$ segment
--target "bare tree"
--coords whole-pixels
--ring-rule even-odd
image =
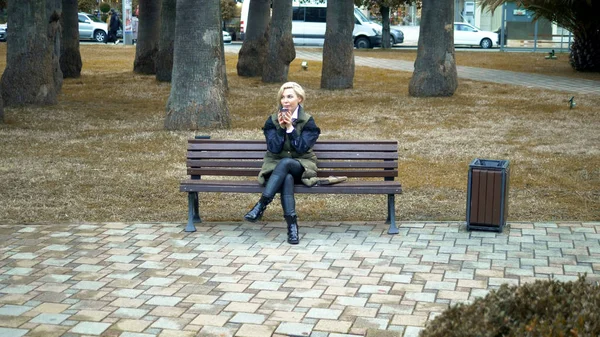
[[[10,0],[8,4],[8,25],[10,29],[10,37],[7,44],[7,63],[0,83],[3,101],[5,106],[11,106],[25,104],[55,104],[62,85],[63,77],[59,62],[60,48],[60,9],[57,10],[55,1],[38,0],[23,1],[17,0]]]
[[[220,16],[219,0],[178,0],[176,12],[176,22],[174,48],[174,57],[171,90],[167,105],[167,115],[165,121],[165,128],[171,130],[196,130],[204,128],[225,128],[230,126],[230,120],[226,97],[225,76],[223,61],[223,43]]]
[[[250,77],[262,76],[263,66],[267,51],[268,31],[268,27],[270,19],[270,0],[251,0],[248,12],[248,21],[244,41],[238,55],[237,72],[239,76]]]
[[[352,33],[354,28],[354,5],[352,0],[340,0],[336,1],[329,1],[327,5],[327,13],[325,39],[323,49],[323,63],[321,79],[321,88],[326,89],[344,89],[353,87],[353,82],[355,65],[353,52],[354,50]]]
[[[62,16],[61,20],[62,26],[62,32],[60,62],[60,67],[64,78],[76,78],[80,77],[82,62],[80,51],[78,21],[78,0],[62,0]]]
[[[156,61],[156,80],[161,81],[170,82],[172,76],[173,58],[174,42],[176,18],[176,0],[162,0],[160,36]]]
[[[454,1],[446,1],[424,0],[422,7],[421,21],[417,55],[414,72],[409,84],[409,92],[411,96],[423,97],[452,96],[457,88],[458,84],[453,37],[454,33],[453,24]]]
[[[273,0],[273,12],[270,25],[268,48],[266,59],[263,66],[262,81],[267,83],[286,82],[289,69],[289,64],[295,59],[296,55],[291,31],[292,29],[292,2],[288,0]]]
[[[136,53],[134,63],[134,72],[138,73],[151,75],[156,73],[156,57],[158,50],[158,44],[160,33],[160,0],[140,0],[140,9],[138,31],[138,37],[136,45]]]

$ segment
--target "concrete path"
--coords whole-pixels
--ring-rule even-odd
[[[536,88],[561,91],[567,92],[573,94],[591,94],[600,95],[600,81],[551,76],[481,68],[457,66],[458,78],[480,81],[514,85],[519,85],[531,88]],[[413,72],[414,70],[414,62],[399,60],[395,60],[355,56],[355,64],[358,66],[366,66],[370,67]],[[318,51],[313,52],[306,49],[299,49],[296,58],[300,60],[315,61],[322,61],[322,52]],[[237,53],[241,47],[241,44],[233,44],[226,47],[226,52]]]
[[[374,337],[417,336],[425,323],[455,303],[471,301],[504,284],[518,285],[540,279],[575,280],[579,274],[588,273],[589,280],[600,280],[600,222],[548,223],[511,223],[500,233],[467,231],[463,223],[415,222],[399,223],[400,235],[386,235],[387,225],[378,222],[326,223],[301,223],[301,243],[297,247],[286,244],[284,222],[254,224],[234,223],[208,223],[198,226],[198,233],[184,233],[185,223],[101,223],[0,226],[0,337],[40,336],[191,337],[197,336],[246,337],[286,336],[335,337]]]

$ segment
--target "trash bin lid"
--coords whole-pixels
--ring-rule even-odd
[[[477,158],[473,160],[469,166],[472,168],[490,168],[503,169],[507,168],[509,164],[509,160],[501,160],[485,159],[481,159]]]

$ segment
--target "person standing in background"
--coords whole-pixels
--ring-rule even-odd
[[[108,34],[107,41],[104,42],[114,42],[115,45],[119,43],[120,41],[117,37],[117,32],[121,25],[117,12],[113,9],[111,9],[110,14],[111,12],[110,18],[108,22]]]
[[[110,9],[106,20],[107,26],[107,36],[104,41],[106,45],[109,42],[114,42],[114,38],[112,38],[110,32],[113,9]]]

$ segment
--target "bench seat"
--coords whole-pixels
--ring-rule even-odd
[[[330,185],[318,185],[311,187],[299,184],[295,185],[294,192],[300,194],[304,193],[313,194],[400,194],[402,191],[401,183],[394,181],[346,181],[341,183]],[[180,185],[180,192],[218,192],[241,193],[261,193],[264,188],[257,181],[241,180],[183,180]]]

